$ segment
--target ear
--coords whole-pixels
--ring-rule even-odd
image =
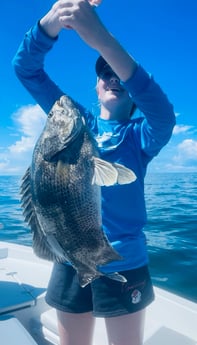
[[[100,99],[99,92],[98,81],[95,88],[97,95],[98,99]]]

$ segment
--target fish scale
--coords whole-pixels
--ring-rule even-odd
[[[60,98],[54,105],[47,118],[45,127],[36,144],[33,152],[32,163],[25,174],[21,185],[22,203],[25,219],[29,224],[33,235],[33,249],[38,256],[45,259],[64,263],[69,262],[77,271],[80,285],[83,287],[104,274],[97,268],[114,261],[123,259],[112,247],[102,229],[101,218],[101,193],[100,186],[105,185],[123,184],[135,181],[136,177],[131,170],[119,164],[106,162],[100,159],[95,142],[86,124],[80,109],[72,99],[65,95]],[[117,273],[111,273],[111,278],[124,282],[125,278]]]

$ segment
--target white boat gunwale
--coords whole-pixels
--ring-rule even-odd
[[[55,310],[49,307],[45,302],[45,293],[52,266],[52,263],[42,260],[35,256],[31,247],[7,242],[0,242],[0,273],[1,277],[0,292],[0,296],[6,296],[2,289],[6,289],[6,285],[13,285],[14,289],[13,291],[17,291],[17,303],[14,304],[14,295],[11,300],[8,295],[8,304],[6,308],[6,301],[0,301],[0,332],[6,317],[11,318],[15,327],[23,333],[23,327],[29,333],[29,337],[30,344],[48,345],[51,344],[58,345],[59,343]],[[197,333],[196,329],[197,321],[197,304],[191,301],[159,288],[155,287],[156,299],[147,310],[147,318],[145,329],[144,345],[163,345],[167,343],[175,345],[197,345]],[[100,345],[100,339],[102,339],[102,345],[107,345],[107,337],[105,331],[103,319],[97,319],[94,340],[94,345]],[[1,345],[10,345],[5,340],[4,344],[1,337]],[[22,326],[17,327],[18,321]],[[31,344],[31,335],[33,339]],[[19,341],[16,345],[21,344]]]

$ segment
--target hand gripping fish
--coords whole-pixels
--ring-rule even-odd
[[[89,4],[93,7],[95,8],[99,6],[102,1],[103,0],[88,0]],[[70,29],[72,29],[72,27],[68,25],[66,25],[65,28]]]
[[[46,121],[46,124],[35,146],[31,164],[23,178],[21,188],[23,213],[33,233],[33,247],[35,254],[44,259],[65,263],[69,262],[77,270],[80,284],[83,287],[103,274],[98,270],[98,266],[102,266],[113,261],[122,259],[110,244],[102,229],[101,212],[101,186],[110,186],[116,184],[126,184],[135,181],[136,177],[131,170],[119,164],[107,162],[99,158],[96,142],[86,124],[80,108],[72,99],[64,95],[53,106]],[[124,277],[117,273],[109,275],[112,279],[125,281]]]

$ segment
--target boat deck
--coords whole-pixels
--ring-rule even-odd
[[[55,310],[49,307],[45,302],[44,297],[48,280],[51,272],[51,264],[36,257],[33,253],[31,247],[22,246],[4,242],[0,242],[0,321],[1,345],[12,345],[11,340],[6,339],[6,322],[8,324],[13,323],[13,330],[12,334],[15,340],[14,345],[29,344],[47,345],[51,344],[58,345],[59,343]],[[197,304],[182,298],[176,295],[155,287],[156,299],[147,310],[144,345],[197,345]],[[102,340],[102,345],[107,345],[107,338],[103,319],[97,319],[94,340],[94,345],[100,345]],[[29,337],[28,342],[20,341],[20,333],[22,337]],[[7,332],[10,333],[10,325]]]

